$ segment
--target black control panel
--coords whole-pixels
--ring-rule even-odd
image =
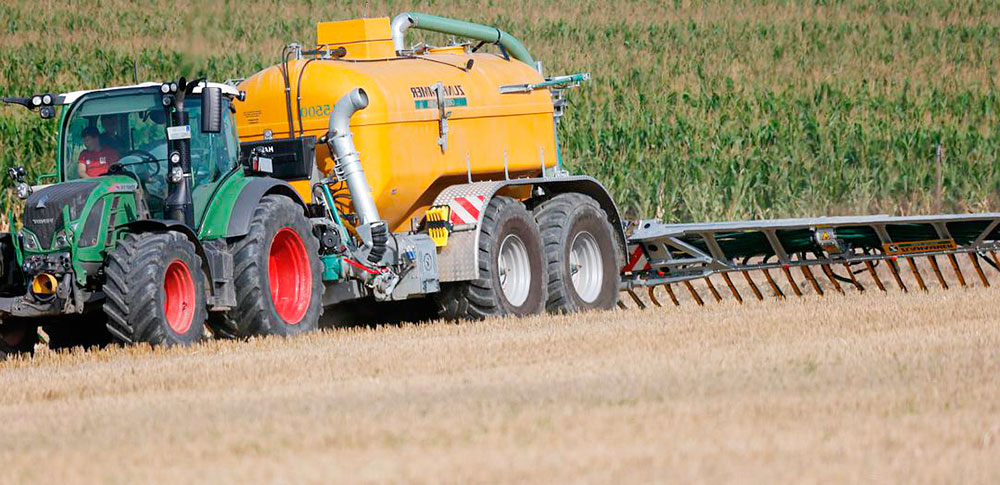
[[[285,180],[298,180],[310,178],[315,161],[315,154],[316,136],[279,139],[240,143],[240,160],[247,171],[254,174],[266,175]]]

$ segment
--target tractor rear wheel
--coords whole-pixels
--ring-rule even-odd
[[[107,328],[115,340],[124,343],[146,342],[152,345],[186,345],[198,341],[202,336],[206,314],[205,276],[201,268],[201,258],[197,255],[194,244],[179,232],[130,234],[110,253],[105,270],[106,280],[103,289],[106,296],[104,310],[108,317]]]
[[[284,196],[270,195],[264,197],[255,210],[248,233],[233,244],[235,289],[237,300],[237,306],[226,313],[213,314],[209,324],[218,335],[244,338],[257,335],[274,335],[289,336],[315,330],[323,310],[322,297],[324,288],[321,278],[318,242],[312,232],[310,222],[299,205]]]
[[[491,316],[523,316],[542,313],[546,301],[545,264],[539,230],[534,219],[521,202],[508,197],[494,196],[486,208],[480,229],[478,253],[478,278],[470,281],[443,284],[441,292],[436,295],[441,317],[449,319],[479,319]]]
[[[533,212],[540,227],[547,261],[548,289],[547,312],[564,313],[601,309],[612,309],[618,300],[619,269],[622,265],[620,251],[606,213],[595,200],[582,194],[568,193],[558,195],[537,205]]]
[[[39,341],[38,337],[37,326],[26,319],[12,317],[3,320],[0,324],[0,361],[18,355],[33,355],[35,344]]]

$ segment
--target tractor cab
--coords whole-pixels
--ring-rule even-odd
[[[67,104],[61,124],[58,174],[61,182],[103,178],[123,175],[134,179],[142,188],[141,192],[152,218],[167,218],[166,208],[171,172],[171,140],[187,139],[189,144],[195,223],[200,219],[210,194],[221,178],[238,163],[239,144],[232,116],[221,116],[222,128],[217,134],[201,130],[203,113],[201,96],[190,96],[183,102],[189,123],[180,127],[171,122],[171,106],[164,106],[163,84],[147,83],[136,86],[67,94],[62,96],[62,103]],[[232,86],[212,84],[222,89],[222,110],[228,110],[231,99],[239,94]],[[200,94],[201,88],[196,86],[191,94]]]

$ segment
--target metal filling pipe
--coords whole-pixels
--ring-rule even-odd
[[[463,37],[500,45],[508,52],[510,56],[535,68],[535,62],[526,48],[519,40],[502,30],[484,25],[425,14],[417,13],[403,13],[396,16],[391,22],[391,32],[394,48],[397,54],[405,50],[405,36],[408,29],[412,27],[424,30]]]
[[[354,208],[362,224],[368,225],[380,221],[380,217],[364,172],[359,155],[355,147],[350,129],[350,120],[354,113],[364,109],[368,106],[369,98],[363,89],[357,88],[341,98],[332,109],[327,137],[327,143],[335,160],[335,170],[340,178],[346,181],[347,187],[351,196]]]

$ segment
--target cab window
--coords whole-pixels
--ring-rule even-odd
[[[117,95],[98,91],[79,101],[67,118],[62,157],[64,178],[70,180],[104,175],[112,163],[117,163],[144,179],[162,178],[165,174],[167,154],[166,128],[168,115],[162,106],[160,97],[157,93],[141,94],[134,93]],[[193,95],[185,103],[192,131],[191,145],[191,162],[195,186],[215,182],[236,163],[239,147],[231,117],[225,117],[223,133],[217,134],[201,133],[201,105],[199,96]]]
[[[168,143],[166,133],[167,115],[158,92],[150,90],[145,92],[95,92],[86,95],[73,105],[65,120],[63,146],[61,156],[64,181],[104,176],[115,163],[124,171],[135,175],[142,182],[151,212],[159,212],[167,195],[167,173]],[[218,181],[237,163],[239,151],[238,141],[232,117],[225,116],[222,133],[210,134],[201,132],[201,101],[199,95],[192,95],[184,102],[191,129],[190,147],[193,188],[197,206],[204,203],[206,193],[210,193]]]

